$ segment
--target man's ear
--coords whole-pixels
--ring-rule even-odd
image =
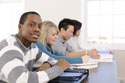
[[[63,28],[61,28],[60,32],[64,32],[66,30]]]
[[[19,31],[22,31],[22,24],[18,24],[18,27]]]

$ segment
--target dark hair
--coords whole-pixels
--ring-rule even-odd
[[[35,14],[39,16],[40,16],[37,12],[31,11],[27,12],[24,12],[26,13],[22,14],[21,18],[20,16],[19,24],[24,24],[26,19],[28,18],[26,17],[30,14]]]
[[[68,29],[68,25],[70,25],[74,26],[73,21],[71,19],[65,18],[64,19],[60,21],[58,27],[60,31],[62,27],[63,29],[67,30]]]
[[[74,29],[73,36],[75,36],[76,32],[81,29],[82,23],[76,20],[73,20],[74,25]]]

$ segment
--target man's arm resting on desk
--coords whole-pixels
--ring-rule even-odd
[[[84,55],[85,55],[86,51],[82,50],[84,51],[77,52],[73,52],[65,53],[66,56],[71,57],[80,57]]]
[[[55,66],[59,66],[60,67],[64,70],[67,70],[65,69],[69,68],[70,64],[64,59],[62,59],[58,60],[58,61],[55,65]],[[38,71],[46,70],[52,67],[49,63],[45,62],[45,63],[41,65],[38,69],[35,70]]]
[[[25,66],[25,64],[24,64],[22,55],[20,55],[20,53],[15,51],[15,52],[10,58],[10,53],[13,53],[10,51],[6,52],[8,53],[4,53],[4,56],[3,54],[1,58],[0,56],[0,64],[1,62],[0,67],[1,73],[4,75],[6,80],[12,83],[40,83],[47,82],[52,79],[53,79],[58,76],[62,73],[63,73],[63,69],[61,67],[57,66],[53,66],[53,67],[46,70],[47,71],[33,72],[28,70]]]
[[[86,50],[81,51],[79,52],[75,52],[65,53],[66,56],[71,57],[80,57],[86,55],[88,55],[93,58],[98,59],[100,58],[100,56],[97,51],[96,49],[93,49],[88,51]]]

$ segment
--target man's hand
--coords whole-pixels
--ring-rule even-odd
[[[62,59],[58,60],[58,61],[55,65],[59,66],[60,67],[64,70],[67,70],[65,69],[69,68],[70,64],[64,59]]]
[[[88,54],[90,56],[93,58],[98,59],[100,58],[100,56],[97,51],[96,49],[93,49],[89,51]]]
[[[35,70],[36,72],[41,71],[47,70],[47,69],[51,68],[51,65],[48,63],[43,63],[40,67]]]

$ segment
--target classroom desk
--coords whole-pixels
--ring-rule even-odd
[[[88,77],[84,83],[118,83],[117,72],[116,66],[116,62],[114,61],[112,62],[99,62],[98,67],[99,68],[91,69],[88,71],[90,72]]]

